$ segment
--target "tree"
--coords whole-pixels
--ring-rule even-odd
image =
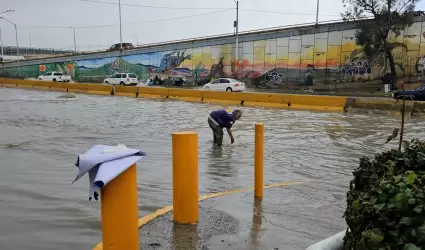
[[[390,35],[398,37],[403,29],[412,25],[415,14],[414,9],[419,0],[342,0],[346,12],[341,14],[345,21],[363,21],[358,23],[358,29],[356,35],[356,43],[364,48],[365,53],[370,59],[376,55],[384,53],[389,62],[391,74],[391,86],[393,89],[397,81],[397,75],[394,58],[392,52],[394,46],[389,40]]]

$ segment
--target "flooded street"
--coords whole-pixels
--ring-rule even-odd
[[[244,116],[234,125],[235,144],[231,145],[226,133],[223,150],[215,150],[212,146],[212,134],[207,123],[208,113],[223,106],[167,100],[157,100],[81,95],[74,99],[57,99],[62,93],[0,88],[0,249],[64,250],[69,249],[91,249],[101,239],[100,202],[88,201],[88,176],[71,185],[77,173],[76,162],[77,156],[97,144],[115,145],[121,143],[147,152],[148,156],[138,162],[139,215],[144,215],[172,203],[171,131],[196,130],[199,134],[199,194],[253,186],[254,146],[254,123],[259,122],[265,123],[265,166],[264,183],[269,184],[287,181],[306,180],[315,184],[315,192],[332,193],[344,205],[352,169],[357,166],[359,157],[372,154],[385,148],[396,147],[396,142],[383,146],[393,127],[399,127],[400,118],[393,115],[382,115],[362,113],[353,113],[297,111],[259,108],[241,108]],[[407,116],[406,138],[410,140],[413,136],[424,138],[424,118]],[[343,214],[334,214],[339,218]]]

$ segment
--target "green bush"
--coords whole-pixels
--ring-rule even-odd
[[[375,155],[373,159],[365,157],[361,158],[359,167],[353,172],[354,178],[350,183],[350,189],[347,195],[347,208],[344,214],[348,227],[347,233],[344,239],[344,246],[345,250],[360,249],[377,249],[381,250],[392,249],[406,249],[415,250],[420,249],[425,250],[425,141],[413,140],[404,151],[392,150]]]

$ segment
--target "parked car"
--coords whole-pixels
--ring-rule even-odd
[[[182,76],[178,76],[172,77],[170,78],[173,83],[173,85],[178,86],[182,86],[184,85],[186,81],[186,77],[184,75]]]
[[[167,79],[162,79],[156,75],[153,80],[153,85],[164,85],[166,80]]]
[[[108,78],[104,79],[103,83],[106,84],[115,85],[128,86],[133,85],[137,85],[138,83],[138,79],[136,74],[132,73],[118,73]]]
[[[72,80],[71,78],[72,77],[61,72],[45,72],[44,74],[39,76],[38,79],[38,80],[45,81],[62,82],[68,82]]]
[[[406,98],[404,99],[408,100],[425,101],[425,84],[424,84],[413,90],[398,91],[394,91],[391,96],[395,99],[401,99]]]
[[[107,48],[108,53],[110,51],[117,51],[121,50],[121,44],[119,43],[112,45],[108,50]],[[122,43],[122,48],[124,50],[133,49],[134,47],[135,46],[131,43]]]
[[[222,91],[231,92],[241,92],[245,91],[245,84],[235,79],[229,78],[218,78],[220,79],[216,79],[212,82],[205,84],[203,88],[206,90]]]

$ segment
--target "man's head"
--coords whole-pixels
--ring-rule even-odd
[[[235,117],[235,120],[239,120],[240,119],[242,115],[242,111],[240,110],[234,110],[233,113]]]

